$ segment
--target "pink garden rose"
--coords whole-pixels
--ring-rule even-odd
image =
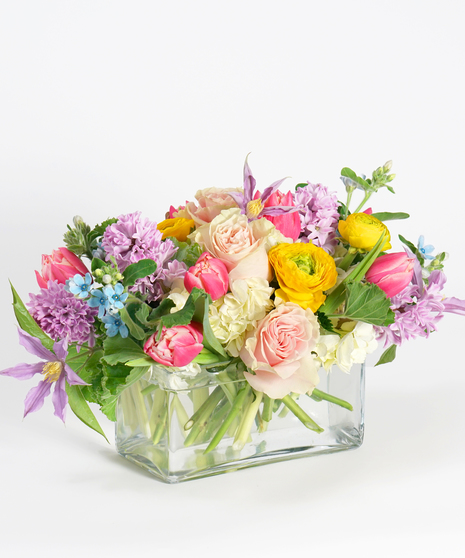
[[[300,235],[301,227],[299,212],[288,213],[281,215],[265,215],[264,217],[274,224],[277,229],[286,237],[290,238],[295,242]],[[284,194],[278,190],[267,199],[264,205],[265,208],[274,206],[279,207],[279,206],[296,207],[291,192]],[[261,193],[257,192],[255,198],[259,197]]]
[[[169,328],[163,327],[160,339],[157,341],[158,331],[151,335],[144,345],[144,352],[153,359],[161,364],[168,366],[181,367],[190,363],[200,353],[203,348],[202,340],[203,342],[202,327],[193,321],[190,325],[176,326]]]
[[[368,282],[375,284],[383,290],[389,298],[399,294],[403,289],[409,285],[412,279],[414,271],[415,259],[410,257],[404,252],[394,253],[386,254],[377,258],[368,271],[365,277]]]
[[[229,188],[220,189],[212,187],[198,191],[195,196],[198,206],[193,202],[187,202],[186,210],[190,218],[194,220],[197,227],[211,222],[222,210],[237,207],[237,203],[232,197],[228,195],[228,192],[241,192],[241,190]]]
[[[270,248],[279,242],[290,242],[274,226],[271,222],[263,218],[249,222],[248,218],[242,214],[239,208],[224,210],[208,224],[201,226],[188,237],[202,246],[214,257],[222,261],[228,269],[230,282],[239,279],[254,277],[260,277],[270,281],[272,277],[267,255]]]
[[[66,248],[63,247],[53,251],[51,255],[42,255],[42,263],[41,274],[37,271],[35,271],[38,284],[40,288],[48,288],[48,281],[56,281],[60,284],[65,284],[66,280],[77,274],[84,275],[89,272],[82,261],[76,255]]]
[[[228,271],[224,263],[220,260],[212,257],[208,252],[204,252],[199,258],[194,266],[189,269],[184,277],[184,286],[190,293],[194,287],[203,289],[211,296],[213,301],[217,300],[228,292],[229,286],[229,280]]]
[[[305,310],[296,304],[287,302],[280,305],[259,322],[256,329],[249,333],[240,354],[242,360],[255,374],[244,372],[245,377],[254,390],[263,392],[273,399],[280,399],[292,392],[301,394],[311,392],[318,383],[319,378],[312,354],[319,337],[319,325],[316,317],[309,309]]]

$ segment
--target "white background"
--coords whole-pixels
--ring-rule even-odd
[[[138,209],[154,220],[161,220],[170,204],[179,205],[201,188],[242,186],[242,164],[247,152],[260,189],[287,175],[289,188],[302,181],[321,182],[343,194],[338,172],[344,165],[367,174],[390,158],[394,163],[396,196],[384,190],[373,201],[374,210],[408,211],[413,218],[391,226],[395,249],[400,249],[397,232],[415,241],[421,233],[439,249],[448,251],[446,295],[465,298],[463,253],[465,113],[464,104],[465,3],[458,1],[195,1],[3,1],[0,10],[0,150],[1,326],[2,368],[31,359],[18,344],[7,277],[26,301],[38,289],[33,272],[40,267],[40,256],[62,245],[62,234],[76,213],[91,224]],[[163,485],[118,456],[111,446],[69,414],[66,427],[53,415],[51,403],[22,421],[23,399],[33,383],[0,378],[0,554],[5,557],[112,556],[435,556],[461,556],[464,514],[464,317],[447,315],[432,338],[403,346],[395,363],[368,371],[365,444],[357,451],[288,462],[174,486]],[[102,418],[103,429],[112,437],[113,426]]]

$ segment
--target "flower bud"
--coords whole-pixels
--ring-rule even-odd
[[[391,170],[392,166],[392,160],[388,160],[383,167],[384,174],[385,173],[387,173]]]
[[[413,276],[415,259],[410,257],[404,252],[394,253],[384,255],[377,258],[366,274],[365,278],[369,282],[375,284],[383,290],[389,298],[394,296],[401,292],[404,288],[408,286]]]
[[[188,270],[184,278],[184,286],[190,293],[194,287],[204,289],[207,293],[211,295],[213,301],[218,299],[227,293],[229,288],[229,278],[228,271],[225,264],[220,260],[211,256],[208,252],[204,252],[197,261],[197,263]]]

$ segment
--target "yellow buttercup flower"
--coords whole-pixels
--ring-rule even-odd
[[[365,213],[355,213],[348,216],[346,220],[339,220],[338,229],[343,239],[347,241],[352,247],[366,251],[370,251],[375,245],[383,232],[387,233],[385,237],[386,241],[382,249],[384,251],[391,249],[389,229],[378,219]]]
[[[193,220],[178,217],[178,218],[167,219],[159,223],[158,223],[157,227],[160,232],[162,232],[162,238],[163,240],[169,237],[174,237],[180,241],[186,241],[187,237],[190,233],[195,224]]]
[[[315,313],[324,302],[327,296],[323,292],[331,288],[336,284],[337,276],[336,266],[332,257],[321,248],[317,247],[311,243],[281,243],[271,248],[268,254],[270,264],[273,268],[280,287],[275,294],[286,302],[293,302],[305,309],[309,308]]]

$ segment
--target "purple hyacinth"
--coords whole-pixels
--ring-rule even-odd
[[[465,315],[465,302],[453,297],[445,298],[441,292],[447,279],[444,273],[436,270],[431,273],[428,280],[428,285],[424,285],[421,277],[414,276],[413,283],[407,287],[397,295],[391,298],[391,308],[395,314],[395,322],[387,327],[376,327],[378,341],[384,341],[385,347],[392,344],[401,345],[404,341],[420,337],[428,337],[430,333],[434,331],[446,312]],[[421,279],[421,285],[417,282]]]
[[[119,216],[117,222],[107,227],[103,236],[102,245],[106,253],[107,262],[112,255],[117,262],[118,268],[122,273],[130,264],[135,263],[143,259],[153,259],[157,264],[157,269],[155,273],[145,278],[137,280],[134,286],[129,289],[133,292],[139,292],[147,296],[148,301],[156,300],[162,296],[163,292],[159,283],[164,277],[164,268],[175,253],[177,249],[171,240],[162,241],[162,234],[157,228],[157,224],[141,216],[141,212],[136,212]]]
[[[302,232],[300,239],[303,242],[311,242],[315,245],[322,248],[330,254],[333,254],[337,243],[337,228],[339,220],[339,215],[338,210],[339,204],[336,192],[329,192],[327,188],[321,184],[314,185],[309,182],[307,186],[301,187],[296,190],[294,197],[295,203],[299,210]]]
[[[0,371],[1,375],[14,377],[20,380],[27,380],[39,373],[44,377],[42,381],[28,392],[25,401],[24,417],[31,412],[38,411],[43,405],[45,397],[49,395],[53,384],[55,384],[52,400],[55,409],[54,414],[64,422],[65,418],[65,409],[68,402],[68,397],[65,389],[67,381],[69,385],[88,385],[65,362],[68,353],[66,339],[54,343],[53,353],[42,345],[39,339],[32,337],[18,329],[20,343],[30,353],[45,361],[34,364],[23,363],[11,368]]]
[[[77,298],[71,293],[65,290],[65,284],[59,284],[55,281],[48,281],[48,289],[42,288],[38,295],[30,294],[31,301],[27,304],[31,314],[43,331],[56,341],[67,338],[68,342],[82,344],[87,342],[92,345],[94,341],[94,331],[93,324],[99,309],[90,307],[85,300]]]
[[[187,267],[185,263],[177,260],[174,260],[167,263],[166,269],[164,269],[163,284],[166,289],[170,289],[176,279],[183,279],[187,271]]]

